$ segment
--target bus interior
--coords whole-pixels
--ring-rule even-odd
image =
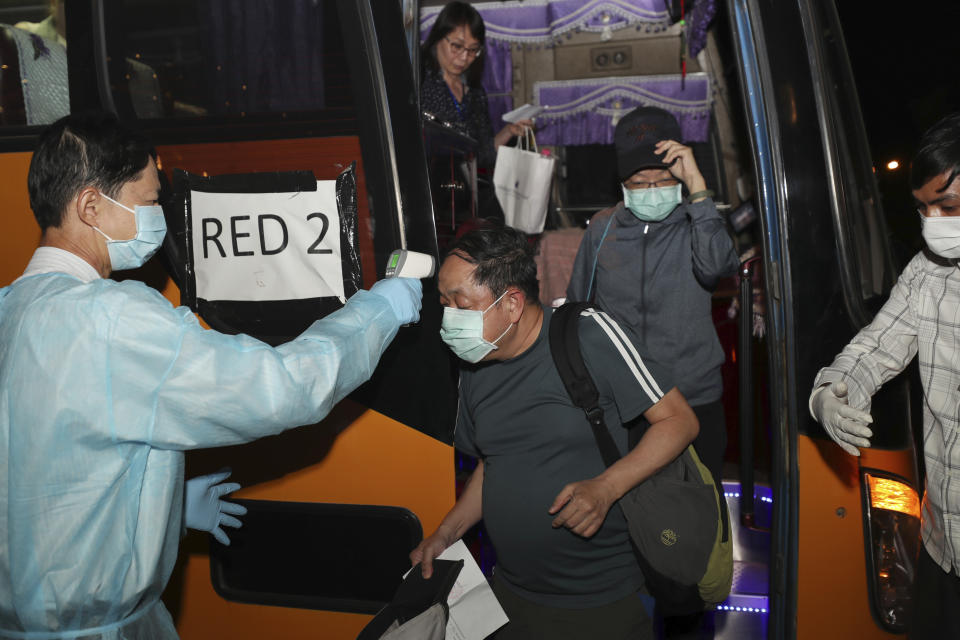
[[[713,320],[725,352],[724,401],[728,434],[724,486],[733,526],[735,574],[732,596],[705,617],[704,635],[719,638],[882,638],[905,634],[919,527],[918,495],[923,485],[909,375],[892,380],[874,399],[874,446],[857,460],[842,453],[809,415],[806,403],[814,376],[878,310],[902,265],[894,264],[838,15],[832,0],[694,0],[556,1],[474,2],[487,24],[485,79],[495,129],[503,113],[526,103],[548,107],[535,121],[538,142],[558,159],[544,231],[529,238],[537,245],[543,303],[563,297],[576,249],[591,215],[620,199],[611,134],[618,119],[638,105],[655,105],[675,113],[737,245],[742,267],[713,293]],[[444,3],[439,0],[299,0],[282,3],[246,0],[65,0],[65,45],[24,39],[14,23],[43,23],[55,3],[0,0],[0,165],[9,231],[0,240],[4,283],[18,276],[40,237],[25,193],[30,151],[43,124],[71,111],[103,107],[143,130],[157,144],[170,232],[162,257],[127,275],[157,288],[175,304],[188,303],[210,327],[235,331],[240,313],[245,331],[274,343],[297,335],[290,327],[257,334],[261,321],[309,320],[310,311],[274,300],[255,308],[200,307],[188,293],[191,269],[184,217],[174,210],[176,169],[199,178],[308,171],[316,180],[347,182],[344,198],[353,197],[357,284],[367,288],[383,274],[388,253],[400,246],[440,257],[457,231],[477,223],[477,185],[493,177],[476,169],[476,142],[418,107],[419,46]],[[300,429],[244,446],[188,453],[188,475],[232,467],[249,513],[235,543],[226,548],[193,531],[181,543],[182,559],[164,597],[182,637],[353,638],[397,588],[410,549],[447,513],[468,465],[451,447],[456,401],[456,363],[438,338],[440,311],[434,281],[425,280],[422,323],[402,330],[370,382],[337,406],[318,428]],[[470,546],[485,569],[495,560],[481,529],[470,534]],[[48,108],[29,80],[70,101]]]

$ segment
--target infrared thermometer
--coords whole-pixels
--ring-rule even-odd
[[[401,249],[392,251],[388,259],[384,278],[402,277],[419,279],[432,277],[435,271],[436,261],[432,255]]]

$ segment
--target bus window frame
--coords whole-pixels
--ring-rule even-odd
[[[887,243],[881,243],[882,258],[886,277],[880,294],[874,295],[869,309],[863,293],[860,255],[851,212],[856,205],[851,202],[858,194],[848,192],[851,181],[859,187],[866,187],[876,205],[873,212],[879,233],[886,238],[886,228],[878,190],[874,179],[862,185],[858,175],[847,178],[843,175],[846,168],[853,168],[854,173],[864,160],[850,152],[868,147],[862,114],[848,58],[828,52],[824,38],[828,29],[838,41],[836,46],[845,53],[846,49],[835,6],[831,3],[818,4],[819,11],[809,3],[803,3],[801,13],[807,41],[816,104],[828,178],[828,189],[837,244],[837,252],[844,303],[851,324],[856,327],[866,326],[879,308],[876,298],[885,299],[894,283],[893,260]],[[845,116],[852,116],[853,122],[843,122],[841,117],[831,116],[836,109],[843,109]],[[846,95],[839,97],[831,87],[831,81],[834,86],[839,86]],[[852,145],[840,145],[839,139],[852,137]]]
[[[774,526],[771,532],[771,557],[780,559],[771,564],[769,582],[770,600],[768,630],[770,637],[791,637],[795,635],[797,597],[798,515],[798,473],[795,447],[791,444],[796,441],[796,403],[792,401],[790,391],[797,386],[792,377],[796,369],[793,346],[797,343],[785,311],[793,308],[789,263],[784,260],[782,232],[787,204],[780,126],[767,51],[762,12],[757,0],[731,0],[727,6],[739,77],[750,136],[752,158],[757,184],[756,197],[763,244],[765,289],[768,293],[767,318],[769,349],[771,460],[771,482]]]
[[[240,117],[220,115],[197,117],[138,118],[128,100],[111,90],[108,63],[109,54],[124,49],[117,41],[122,34],[122,29],[109,27],[122,21],[119,15],[122,8],[116,4],[106,4],[101,0],[92,0],[88,11],[75,11],[67,16],[68,37],[71,44],[69,53],[79,52],[74,58],[85,63],[69,65],[71,105],[72,110],[100,108],[117,113],[121,121],[133,123],[150,136],[152,143],[163,145],[290,138],[356,136],[359,132],[359,108],[332,107],[287,113],[277,112],[258,113]],[[346,51],[353,44],[348,38],[344,43]],[[338,1],[338,13],[344,3]]]
[[[10,153],[28,151],[32,151],[35,147],[40,133],[43,129],[43,126],[35,125],[31,126],[21,125],[11,126],[0,127],[0,153]]]
[[[831,218],[836,239],[836,255],[840,270],[840,287],[846,316],[854,333],[870,323],[891,290],[896,278],[877,186],[871,178],[864,186],[860,180],[865,158],[862,154],[868,145],[860,107],[835,5],[831,2],[821,3],[801,3],[801,18],[808,54],[827,176],[826,191],[831,209]],[[871,447],[884,450],[901,450],[912,446],[912,423],[909,415],[902,420],[894,419],[897,407],[909,402],[909,383],[905,374],[886,384],[873,395],[871,408],[877,420]],[[872,261],[877,257],[873,254],[861,255],[861,250],[872,251],[870,246],[859,247],[853,210],[862,205],[851,201],[859,197],[857,192],[851,193],[850,185],[861,188],[867,187],[875,205],[873,212],[876,229],[883,239],[880,245],[885,276],[881,293],[865,298],[861,271],[862,257]],[[836,45],[844,55],[828,52],[824,38],[829,31],[837,40]],[[826,437],[816,422],[815,434],[801,426],[801,433]],[[841,87],[845,95],[838,96],[830,85]],[[843,109],[845,114],[833,116],[836,109]],[[863,217],[869,216],[871,212],[863,208]],[[844,118],[851,118],[853,122],[843,122]],[[854,176],[844,175],[853,170]],[[848,107],[838,106],[844,101]]]
[[[400,4],[384,3],[374,11],[369,1],[336,0],[341,29],[360,36],[343,39],[354,93],[355,116],[345,122],[346,109],[329,109],[283,118],[279,115],[252,116],[241,121],[229,118],[175,119],[136,119],[131,109],[119,108],[121,120],[132,122],[160,145],[285,138],[306,138],[351,135],[359,137],[367,192],[377,231],[373,239],[377,274],[383,273],[387,257],[395,248],[402,247],[437,255],[436,232],[427,176],[427,166],[419,122],[419,102],[416,87],[406,80],[413,75],[409,56],[384,55],[406,47]],[[72,111],[110,107],[105,98],[111,95],[106,70],[110,21],[117,19],[103,0],[93,0],[88,4],[74,4],[67,20],[70,59],[75,62],[68,67]],[[28,150],[36,138],[31,136],[20,144]],[[404,163],[396,162],[399,155],[404,157]]]
[[[409,564],[408,552],[424,539],[422,525],[416,514],[402,506],[280,501],[276,500],[234,499],[248,510],[243,528],[232,534],[232,545],[210,544],[210,576],[213,589],[225,600],[246,604],[263,605],[364,614],[374,614],[389,602],[391,596],[402,580],[402,569]],[[231,582],[231,567],[244,567],[244,557],[253,555],[271,558],[280,543],[273,541],[260,553],[261,546],[256,539],[249,541],[244,538],[255,526],[253,514],[259,515],[259,523],[271,515],[293,516],[303,520],[302,527],[318,531],[320,537],[330,530],[335,538],[343,536],[343,530],[356,530],[356,538],[368,552],[344,556],[344,547],[317,543],[301,551],[311,560],[304,559],[299,569],[317,565],[331,569],[339,563],[349,561],[351,578],[345,580],[341,571],[327,571],[325,575],[317,575],[317,582],[325,583],[335,592],[360,576],[368,584],[378,582],[384,599],[372,599],[346,595],[282,593],[251,588],[255,576],[244,576],[248,582],[247,586]],[[387,530],[395,536],[405,536],[405,544],[398,544],[397,539],[383,540],[381,534]],[[399,568],[396,574],[386,572],[388,562]],[[388,550],[397,550],[397,555],[385,556]],[[285,537],[281,530],[274,535],[281,539]]]

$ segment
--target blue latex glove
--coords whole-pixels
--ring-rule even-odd
[[[378,281],[371,287],[370,292],[382,297],[390,302],[392,309],[402,325],[414,323],[419,320],[419,312],[421,308],[422,286],[420,279],[408,278],[389,278]]]
[[[236,516],[247,514],[247,509],[241,505],[221,500],[221,497],[239,489],[241,485],[237,483],[222,483],[232,472],[228,469],[217,473],[193,478],[185,482],[185,525],[190,528],[210,532],[222,545],[229,545],[230,541],[220,525],[238,528],[243,524]]]

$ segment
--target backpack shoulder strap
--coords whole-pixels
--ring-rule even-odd
[[[582,312],[592,306],[587,302],[568,302],[553,312],[549,333],[549,342],[552,357],[565,388],[574,405],[582,409],[585,413],[604,461],[608,467],[617,461],[621,456],[605,424],[602,408],[599,405],[599,393],[585,365],[580,347],[579,330],[579,320]]]

